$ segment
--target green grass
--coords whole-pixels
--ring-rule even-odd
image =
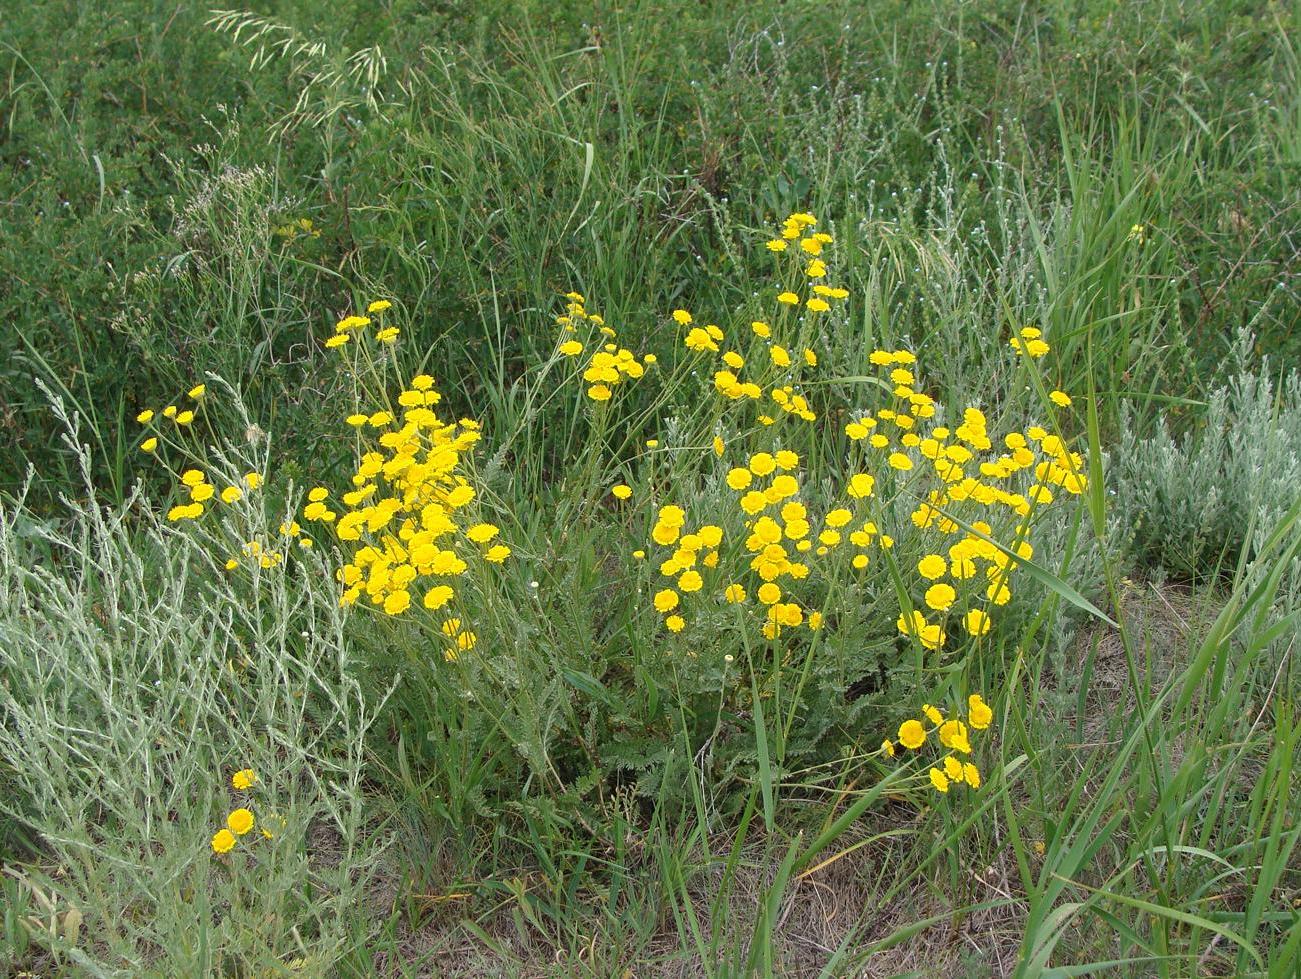
[[[108,4],[34,5],[0,27],[0,300],[12,353],[0,366],[0,961],[42,975],[1293,975],[1301,956],[1295,649],[1301,510],[1290,502],[1297,381],[1277,376],[1297,356],[1299,90],[1295,4],[541,4],[269,3],[252,13],[128,0]],[[916,561],[947,540],[909,519],[934,478],[894,472],[844,424],[890,401],[867,355],[877,347],[915,351],[923,389],[955,427],[969,404],[986,412],[991,438],[1038,423],[1080,452],[1089,488],[1034,512],[1033,553],[979,644],[951,618],[944,652],[900,636],[895,617],[924,601]],[[334,574],[352,546],[300,516],[314,549],[276,544],[313,485],[346,490],[365,440],[342,419],[388,406],[418,372],[437,377],[441,417],[477,419],[484,437],[461,469],[478,491],[465,522],[492,521],[513,553],[501,566],[472,562],[452,605],[479,643],[448,663],[440,614],[340,608]],[[719,573],[739,576],[748,529],[722,476],[754,451],[792,448],[815,534],[854,471],[877,476],[863,511],[897,539],[859,571],[837,550],[786,589],[827,623],[765,639],[749,606],[687,600],[689,628],[671,635],[651,603],[665,550],[650,542],[656,509],[671,503],[725,530]],[[685,350],[673,308],[720,326],[767,392],[779,374],[749,322],[771,321],[818,420],[759,424],[756,409],[713,392],[716,357]],[[916,760],[878,749],[925,701],[954,709],[983,692],[995,723],[972,737],[983,786],[939,795]],[[618,332],[618,343],[659,361],[602,408],[583,396],[582,357],[561,356],[555,319],[573,289]],[[772,297],[801,276],[762,246],[789,212],[808,210],[833,234],[827,279],[851,294],[827,314],[781,312]],[[165,519],[192,464],[221,488],[256,470],[266,485],[192,523]],[[337,320],[380,297],[401,339],[324,348]],[[138,452],[140,409],[194,404],[183,392],[207,381],[192,429],[156,422],[167,439],[156,459]],[[207,841],[243,801],[276,833],[216,857]],[[945,502],[961,534],[1011,547],[1014,521]],[[1042,361],[1018,359],[1007,338],[1033,323],[1053,347]],[[270,568],[242,557],[248,541],[287,556]],[[232,791],[229,774],[249,766],[261,777],[251,794]]]

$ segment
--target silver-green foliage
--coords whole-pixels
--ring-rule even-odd
[[[1114,461],[1116,511],[1133,535],[1132,549],[1139,559],[1177,575],[1198,578],[1228,569],[1244,553],[1249,562],[1296,500],[1301,482],[1301,374],[1294,370],[1275,381],[1265,361],[1255,371],[1247,365],[1247,338],[1238,344],[1232,376],[1210,394],[1203,421],[1180,438],[1174,437],[1162,419],[1154,436],[1139,439],[1127,420]],[[1301,568],[1293,568],[1289,576],[1292,590],[1301,585]]]
[[[32,927],[30,937],[63,962],[91,975],[197,975],[231,970],[261,972],[295,961],[321,975],[346,948],[348,920],[378,849],[362,823],[363,738],[374,716],[360,693],[332,589],[320,587],[324,562],[310,553],[279,569],[243,568],[231,574],[194,528],[177,530],[134,500],[120,510],[101,507],[88,481],[83,499],[66,501],[68,517],[56,525],[31,514],[21,499],[0,505],[0,805],[0,813],[26,829],[44,855],[30,866],[5,868],[51,909],[52,921],[79,922],[81,927]],[[214,856],[208,841],[236,806],[249,806],[259,823],[227,856]],[[227,510],[244,540],[262,539],[278,522],[252,493],[246,507]],[[260,777],[252,793],[235,793],[229,775],[250,766]],[[250,460],[227,457],[237,471]]]

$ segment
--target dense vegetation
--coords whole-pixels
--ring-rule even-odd
[[[1255,2],[583,3],[282,0],[231,12],[184,3],[60,1],[23,7],[0,26],[0,307],[12,335],[0,371],[0,961],[43,974],[596,975],[1293,975],[1301,958],[1295,637],[1301,604],[1301,302],[1301,81],[1294,5]]]

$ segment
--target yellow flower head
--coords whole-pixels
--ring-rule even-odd
[[[902,723],[898,730],[898,739],[903,746],[911,750],[915,750],[921,747],[926,739],[926,731],[921,722],[915,719],[909,719]]]
[[[933,767],[929,769],[930,782],[933,788],[937,791],[943,793],[947,793],[949,789],[949,780],[946,775],[937,768]]]
[[[234,846],[236,842],[235,836],[228,829],[222,829],[213,835],[211,842],[211,847],[214,852],[220,854],[230,851]]]
[[[993,717],[992,710],[983,700],[980,694],[972,694],[968,699],[969,720],[972,728],[978,730],[983,730],[989,727]]]
[[[232,775],[232,785],[234,789],[242,791],[251,787],[257,780],[257,774],[251,769],[244,769],[236,772]]]
[[[251,811],[246,808],[239,808],[232,811],[228,816],[226,822],[227,827],[230,831],[238,836],[242,836],[253,828],[255,820]]]

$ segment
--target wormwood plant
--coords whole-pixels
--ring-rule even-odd
[[[1266,360],[1254,369],[1250,364],[1251,337],[1244,333],[1238,338],[1231,377],[1210,392],[1204,410],[1192,428],[1176,439],[1163,419],[1150,438],[1138,438],[1129,418],[1123,428],[1115,466],[1118,516],[1131,535],[1134,556],[1175,576],[1196,580],[1213,576],[1243,558],[1251,563],[1262,552],[1270,534],[1296,499],[1296,488],[1301,482],[1301,375],[1294,370],[1274,377]],[[1287,580],[1301,583],[1301,574],[1294,571]]]
[[[135,497],[119,510],[101,506],[75,422],[64,417],[86,478],[82,501],[69,500],[62,524],[36,522],[21,499],[0,509],[0,809],[32,841],[31,864],[13,862],[7,870],[65,926],[30,928],[30,937],[68,968],[104,973],[187,975],[278,968],[289,962],[325,972],[349,939],[349,917],[379,852],[363,821],[364,742],[382,703],[364,697],[347,635],[346,616],[333,596],[313,584],[328,572],[321,557],[300,547],[291,561],[251,560],[247,574],[232,575],[214,555],[213,542],[223,534],[246,542],[279,541],[277,507],[256,491],[266,440],[207,454],[213,477],[228,485],[219,496],[230,501],[203,533],[178,531]],[[190,508],[217,491],[190,477]],[[183,432],[195,408],[169,411],[168,423]],[[194,388],[190,404],[202,404],[204,389]]]

